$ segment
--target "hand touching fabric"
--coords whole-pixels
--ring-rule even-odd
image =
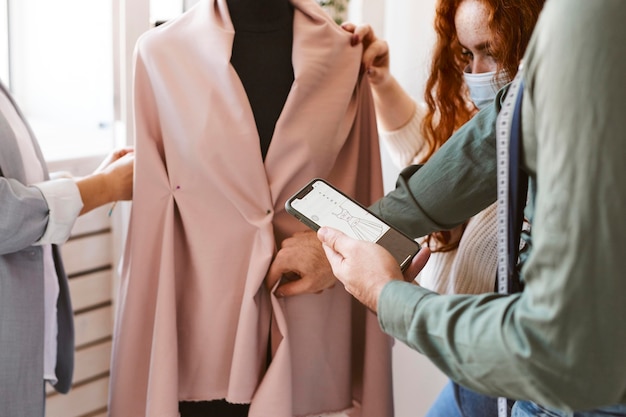
[[[416,110],[416,105],[414,101],[398,82],[390,72],[390,61],[389,48],[387,42],[377,37],[370,25],[357,25],[350,23],[343,23],[342,28],[352,34],[351,42],[353,46],[363,43],[362,66],[367,74],[372,90],[378,121],[382,130],[391,131],[398,129],[411,120]]]
[[[299,232],[284,240],[268,272],[266,279],[266,285],[271,290],[279,280],[283,280],[277,288],[275,294],[280,297],[304,294],[318,293],[335,285],[336,279],[333,274],[320,242],[313,231]]]
[[[103,204],[120,200],[131,200],[133,192],[134,162],[134,152],[132,148],[123,148],[111,152],[101,163],[97,169],[91,174],[76,181],[78,187],[83,201],[83,207],[81,215]]]
[[[371,26],[367,24],[357,25],[347,22],[342,25],[343,29],[353,34],[351,40],[352,46],[362,43],[363,47],[362,63],[364,68],[368,75],[371,84],[376,85],[380,84],[390,77],[389,66],[390,62],[389,55],[389,48],[387,42],[377,37]]]

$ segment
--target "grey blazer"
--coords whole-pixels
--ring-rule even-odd
[[[32,246],[44,233],[48,219],[48,208],[46,202],[37,188],[25,186],[25,172],[16,138],[4,115],[0,112],[0,417],[43,417],[45,410],[43,375],[44,325],[44,300],[43,251],[40,246]],[[65,394],[70,388],[73,368],[74,334],[72,309],[70,301],[67,277],[64,271],[57,246],[53,244],[53,253],[60,286],[60,295],[57,306],[58,332],[58,347],[56,371],[58,382],[55,389]],[[4,87],[0,83],[0,94],[7,95],[27,127],[45,171],[45,164],[39,147],[23,116]]]

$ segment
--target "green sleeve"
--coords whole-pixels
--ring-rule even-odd
[[[424,165],[408,167],[400,173],[395,189],[370,207],[372,211],[410,236],[417,237],[423,236],[431,232],[450,229],[466,220],[494,202],[496,198],[495,123],[500,106],[500,101],[506,91],[506,87],[499,94],[493,105],[482,110],[456,132]]]

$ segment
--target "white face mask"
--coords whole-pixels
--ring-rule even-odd
[[[492,103],[499,89],[506,83],[501,81],[495,83],[494,78],[496,71],[477,74],[473,74],[465,71],[463,73],[465,82],[469,90],[471,100],[479,110],[487,106]]]

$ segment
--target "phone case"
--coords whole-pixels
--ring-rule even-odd
[[[420,247],[418,243],[394,227],[385,222],[358,202],[348,196],[326,181],[316,177],[285,202],[286,211],[316,232],[321,226],[335,227],[353,238],[377,243],[386,248],[396,259],[403,270],[407,267],[415,254],[419,251]]]

